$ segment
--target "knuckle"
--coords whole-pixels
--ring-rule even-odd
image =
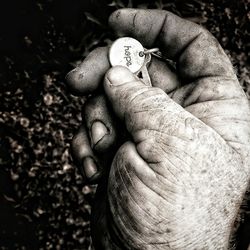
[[[106,105],[106,101],[104,95],[99,95],[97,96],[92,97],[88,99],[87,99],[83,106],[83,111],[84,115],[88,115],[87,114],[91,115],[92,112],[96,110],[101,110],[105,109]]]
[[[92,60],[92,57],[97,58],[103,57],[104,55],[108,56],[107,55],[109,48],[107,47],[99,47],[97,48],[90,52],[91,53],[87,56],[86,60],[88,60],[90,57]]]
[[[112,125],[113,118],[110,111],[108,107],[107,101],[104,95],[98,95],[87,100],[84,104],[82,111],[82,118],[84,121],[88,129],[89,128],[90,129],[94,121],[102,121],[107,127],[111,127]]]

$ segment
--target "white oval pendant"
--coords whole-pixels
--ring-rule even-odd
[[[135,39],[130,37],[123,37],[118,39],[114,42],[110,48],[109,53],[109,60],[111,65],[114,66],[124,66],[128,68],[133,73],[135,73],[140,70],[143,65],[145,60],[145,55],[141,52],[145,51],[141,43]]]

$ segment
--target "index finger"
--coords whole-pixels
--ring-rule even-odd
[[[236,79],[232,65],[229,59],[215,38],[205,29],[201,26],[187,20],[181,18],[167,11],[157,10],[129,9],[122,9],[114,12],[111,16],[109,21],[112,28],[121,36],[131,36],[137,39],[146,47],[150,48],[153,46],[159,47],[166,58],[177,60],[178,70],[181,78],[189,82],[196,80],[202,77],[219,76]]]

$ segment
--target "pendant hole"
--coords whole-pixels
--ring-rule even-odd
[[[143,57],[145,55],[143,51],[140,51],[139,54],[140,57]]]

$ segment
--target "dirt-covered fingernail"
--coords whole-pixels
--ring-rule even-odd
[[[93,178],[98,172],[98,168],[96,163],[92,157],[88,156],[83,159],[83,167],[86,178],[89,179]]]
[[[97,145],[99,141],[100,142],[104,137],[104,136],[109,134],[109,131],[107,127],[100,121],[96,121],[92,124],[91,131],[91,138],[93,146]]]

